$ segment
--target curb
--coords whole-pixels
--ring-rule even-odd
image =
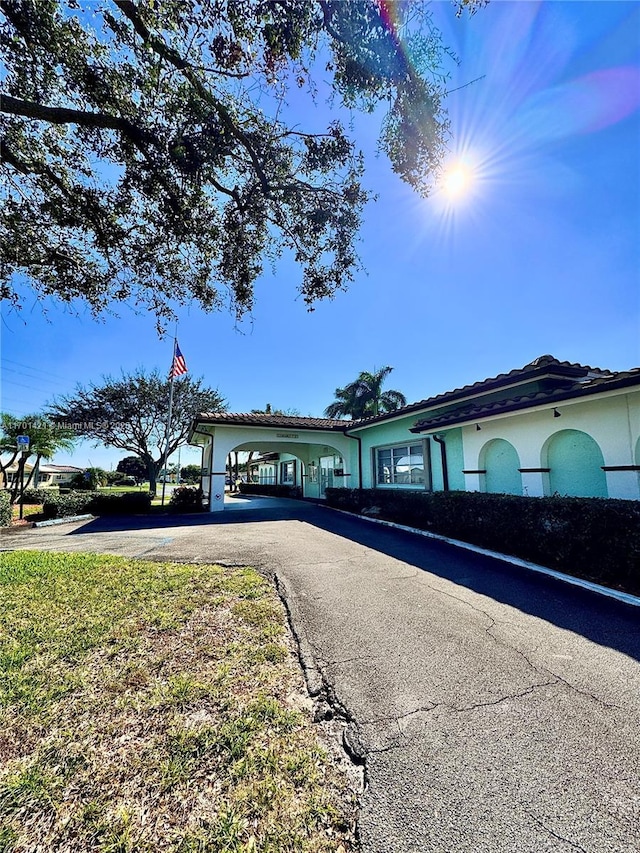
[[[52,526],[69,523],[80,521],[91,520],[96,516],[89,514],[85,514],[76,516],[56,518],[46,520],[33,523],[36,528],[43,527]]]
[[[597,584],[593,582],[570,575],[512,556],[479,547],[473,544],[447,537],[427,531],[389,521],[374,518],[331,507],[325,506],[325,508],[359,519],[372,523],[393,528],[439,541],[486,556],[535,572],[551,577],[562,582],[570,584],[600,595],[611,598],[635,607],[640,607],[640,597]]]

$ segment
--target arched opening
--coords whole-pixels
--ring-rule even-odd
[[[311,443],[297,443],[264,439],[250,440],[238,444],[229,451],[233,454],[240,453],[247,462],[247,479],[255,485],[267,485],[290,486],[300,490],[302,497],[324,498],[326,488],[337,486],[345,486],[349,484],[350,475],[344,451],[332,445],[322,445]]]
[[[493,439],[484,446],[480,455],[480,468],[486,470],[484,477],[485,492],[522,495],[522,478],[519,470],[520,464],[518,453],[511,443],[503,439]]]
[[[588,434],[578,430],[569,429],[560,431],[551,436],[542,455],[546,455],[546,465],[549,469],[549,494],[588,497],[608,497],[608,492],[605,472],[601,469],[605,462],[598,443]]]

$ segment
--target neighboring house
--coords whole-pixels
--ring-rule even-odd
[[[411,404],[391,413],[358,421],[347,421],[258,414],[202,413],[195,418],[189,442],[203,447],[203,486],[211,510],[223,509],[225,459],[232,450],[250,450],[279,455],[270,459],[276,482],[302,486],[304,496],[322,498],[329,486],[391,489],[483,491],[538,496],[558,494],[565,495],[640,499],[640,368],[617,372],[570,363],[545,354],[523,367]]]
[[[280,458],[280,454],[276,453],[265,453],[253,459],[249,467],[249,482],[261,485],[275,485],[283,480],[278,478],[278,469]]]
[[[31,488],[45,488],[52,487],[67,486],[76,475],[83,473],[84,469],[67,465],[58,465],[46,463],[40,463],[38,470],[29,486]],[[18,476],[18,464],[17,461],[6,470],[5,484],[3,488],[11,488]],[[25,467],[24,478],[25,484],[28,480],[34,465],[26,463]]]

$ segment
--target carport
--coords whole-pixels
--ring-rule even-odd
[[[294,459],[295,483],[301,487],[303,497],[323,498],[326,487],[334,485],[340,487],[358,486],[360,475],[360,440],[346,433],[350,425],[345,421],[317,418],[264,414],[212,413],[201,413],[194,419],[188,443],[202,447],[202,486],[210,511],[224,510],[224,493],[227,456],[234,451],[253,451],[261,454],[276,453]]]

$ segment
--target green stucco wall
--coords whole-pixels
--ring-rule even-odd
[[[484,447],[481,456],[481,468],[486,469],[485,486],[487,492],[522,495],[522,476],[518,470],[520,464],[517,452],[511,443],[503,439],[494,439]]]
[[[363,488],[375,487],[374,462],[374,449],[389,445],[406,444],[417,444],[423,442],[423,436],[409,432],[418,420],[414,414],[408,417],[382,423],[363,430],[353,431],[362,439]],[[462,430],[458,428],[443,433],[446,445],[450,490],[464,490],[463,457]],[[432,438],[428,443],[430,447],[434,492],[443,490],[443,480],[440,447]]]
[[[450,490],[465,490],[465,480],[463,472],[464,464],[462,430],[459,428],[442,433],[446,442],[449,479],[449,486]]]
[[[550,494],[591,497],[607,497],[608,493],[605,472],[601,469],[605,462],[600,448],[593,438],[584,432],[569,429],[558,432],[549,441],[547,452],[547,464],[550,469],[549,476]]]
[[[410,416],[390,422],[384,422],[366,429],[354,430],[353,433],[361,438],[362,448],[363,488],[371,488],[375,486],[375,480],[372,462],[372,450],[377,447],[393,444],[410,443],[414,444],[422,442],[422,437],[413,434],[408,430],[415,425],[416,417]],[[357,442],[354,441],[355,449],[357,454]]]
[[[431,461],[432,479],[432,485],[433,491],[442,491],[444,488],[444,483],[441,459],[441,452],[440,445],[431,438],[430,438],[428,442]]]

